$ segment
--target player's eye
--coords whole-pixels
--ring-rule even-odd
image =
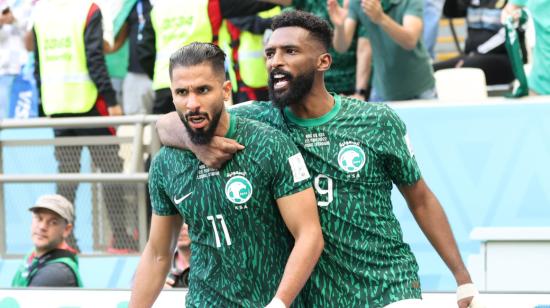
[[[298,51],[294,48],[288,48],[286,51],[287,53],[293,55],[291,54],[296,54],[297,52]]]
[[[209,92],[209,88],[207,87],[200,87],[198,90],[199,93],[201,94],[205,94]]]

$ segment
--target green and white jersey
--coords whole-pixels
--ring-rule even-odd
[[[276,199],[299,192],[311,187],[311,180],[301,154],[289,138],[280,132],[264,124],[232,115],[230,119],[230,127],[226,137],[234,139],[247,147],[235,155],[222,169],[216,170],[206,167],[189,151],[164,147],[153,160],[150,172],[149,186],[154,214],[165,216],[181,214],[188,225],[191,242],[190,287],[186,299],[186,307],[262,307],[269,303],[275,294],[294,242],[278,210]]]
[[[402,299],[421,297],[418,275],[418,266],[409,246],[403,242],[401,228],[392,210],[391,195],[392,184],[409,185],[418,181],[421,175],[410,146],[404,124],[388,105],[374,104],[335,95],[335,105],[332,110],[321,118],[304,120],[296,117],[288,110],[281,112],[265,101],[231,109],[236,114],[267,122],[288,134],[299,148],[312,175],[318,203],[325,244],[325,249],[306,289],[307,307],[380,307]]]

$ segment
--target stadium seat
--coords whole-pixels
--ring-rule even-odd
[[[487,87],[484,73],[481,69],[475,68],[453,68],[436,71],[434,75],[436,82],[436,88],[439,100],[446,101],[452,100],[454,101],[458,100],[467,101],[478,100],[487,98]]]

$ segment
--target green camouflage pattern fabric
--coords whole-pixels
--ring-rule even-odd
[[[217,170],[206,167],[191,152],[167,147],[162,148],[152,163],[149,183],[153,212],[162,216],[181,214],[188,225],[191,242],[190,288],[186,298],[186,307],[262,307],[269,303],[275,294],[294,242],[278,210],[276,199],[299,192],[312,186],[300,152],[287,136],[262,123],[231,116],[229,132],[226,137],[235,139],[247,147],[239,152],[221,169]],[[297,158],[302,160],[303,169],[296,168],[296,163],[291,167]],[[306,170],[304,174],[295,173]]]
[[[392,211],[391,194],[392,184],[409,185],[417,182],[421,175],[410,145],[404,124],[391,108],[383,104],[374,104],[335,95],[335,105],[332,110],[321,118],[308,120],[298,119],[287,110],[281,111],[271,106],[270,102],[259,102],[233,108],[230,112],[267,123],[281,130],[290,136],[302,153],[312,177],[318,203],[325,244],[325,249],[305,291],[308,307],[381,307],[403,299],[421,297],[417,263],[408,245],[403,241],[401,227]]]

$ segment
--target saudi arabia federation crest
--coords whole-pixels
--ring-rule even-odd
[[[247,202],[251,198],[253,190],[252,186],[249,180],[243,176],[234,176],[230,178],[227,182],[225,186],[225,194],[229,201],[236,204],[242,204]]]
[[[365,164],[366,160],[365,153],[362,148],[355,144],[351,144],[345,146],[341,148],[338,154],[338,163],[340,167],[346,172],[351,173],[357,172],[362,169]]]

